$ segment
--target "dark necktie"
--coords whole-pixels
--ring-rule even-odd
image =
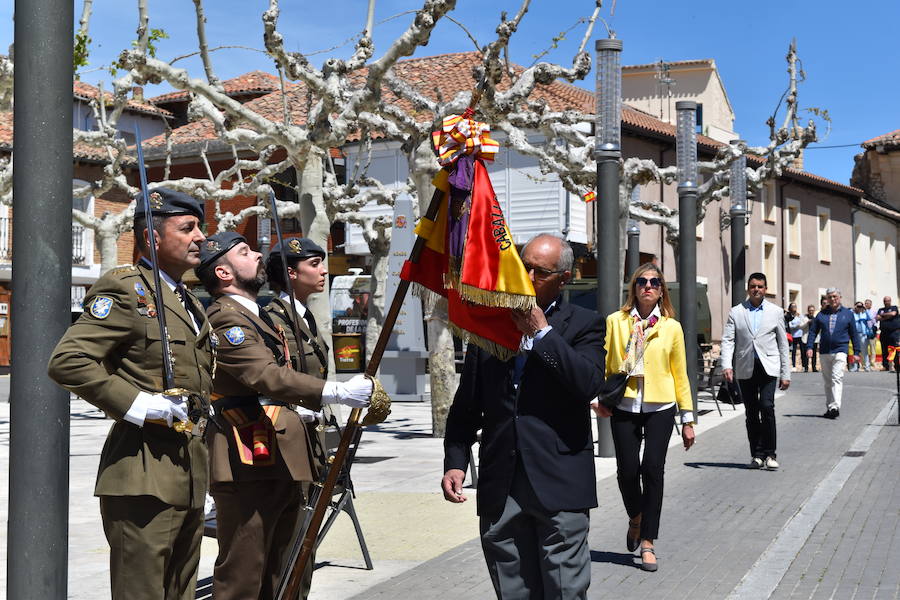
[[[192,305],[187,296],[187,292],[182,282],[177,282],[173,291],[175,292],[176,297],[185,309],[187,313],[192,319],[194,321],[195,329],[199,326],[201,320],[194,314]]]
[[[307,309],[304,315],[304,318],[306,321],[313,338],[317,337],[318,333],[316,324],[315,320],[311,311],[307,307]]]

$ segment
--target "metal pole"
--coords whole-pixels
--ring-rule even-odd
[[[697,338],[696,258],[697,202],[698,198],[697,179],[697,156],[695,123],[697,102],[689,101],[678,101],[676,105],[677,116],[676,151],[678,164],[679,230],[679,246],[678,269],[680,312],[678,317],[683,327],[688,378],[691,384],[694,417],[697,418],[697,381],[699,350]]]
[[[731,278],[731,305],[735,306],[744,300],[746,287],[745,276],[746,272],[745,245],[745,238],[747,197],[746,180],[746,156],[742,155],[731,164],[730,190],[731,204],[729,212],[730,220]],[[743,142],[742,140],[734,140],[730,143],[740,147]]]
[[[594,154],[597,164],[596,230],[597,234],[597,310],[603,318],[619,309],[621,302],[621,268],[619,252],[619,162],[621,158],[621,73],[620,58],[623,41],[616,39],[602,39],[596,41],[597,61],[597,96],[598,104]],[[615,455],[609,419],[597,419],[599,457],[611,457]]]
[[[69,477],[69,394],[50,380],[46,369],[53,348],[71,321],[72,209],[73,162],[72,153],[73,103],[72,40],[73,3],[60,0],[15,0],[14,36],[15,48],[13,226],[14,231],[11,323],[12,363],[10,390],[10,421],[7,598],[67,598],[68,491]]]
[[[625,269],[625,281],[628,282],[633,274],[640,265],[640,228],[637,221],[629,219],[628,226],[626,231],[627,235],[626,264]]]

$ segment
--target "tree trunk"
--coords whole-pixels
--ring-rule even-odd
[[[455,369],[455,353],[452,336],[448,327],[447,304],[446,299],[441,299],[436,306],[428,306],[429,302],[423,302],[428,330],[430,388],[433,420],[432,431],[434,437],[444,438],[447,416],[458,381]],[[419,204],[419,216],[425,215],[434,191],[431,181],[430,168],[437,162],[427,140],[418,146],[409,158],[410,173],[416,188]]]
[[[432,437],[442,438],[445,436],[446,422],[453,395],[458,384],[458,379],[455,369],[455,354],[452,336],[448,327],[447,316],[447,299],[441,298],[429,310],[426,320],[428,327],[429,357],[432,413]]]
[[[327,251],[331,224],[326,211],[322,188],[323,176],[323,162],[321,152],[311,151],[307,156],[306,165],[302,172],[300,190],[300,218],[303,234]],[[326,342],[331,348],[332,319],[329,294],[329,281],[326,276],[324,292],[318,294],[314,294],[309,297],[308,307],[312,312]],[[335,373],[335,368],[333,354],[329,351],[329,373]]]
[[[101,275],[109,271],[118,265],[118,235],[114,233],[106,231],[101,227],[94,230],[94,239],[100,256],[101,264]]]
[[[387,280],[389,257],[389,242],[385,243],[370,243],[370,250],[372,261],[372,272],[370,282],[370,299],[369,297],[365,344],[366,350],[366,362],[368,363],[382,330],[382,325],[386,311],[385,285]]]

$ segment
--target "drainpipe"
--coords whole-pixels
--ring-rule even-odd
[[[791,184],[789,182],[780,183],[778,194],[781,206],[781,216],[780,220],[781,224],[781,229],[782,251],[780,254],[781,260],[780,270],[781,292],[781,303],[782,307],[786,307],[788,300],[786,285],[786,273],[785,271],[786,261],[785,257],[787,253],[786,249],[787,245],[786,230],[785,202],[783,189]],[[798,213],[798,219],[801,217]]]

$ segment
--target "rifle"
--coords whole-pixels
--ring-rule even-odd
[[[137,154],[141,186],[141,197],[145,216],[151,267],[153,274],[153,285],[157,300],[156,314],[162,348],[163,378],[164,388],[163,395],[190,395],[187,391],[175,386],[175,382],[172,353],[167,330],[165,308],[162,294],[161,279],[157,256],[155,230],[150,202],[146,171],[142,148],[142,140],[139,123],[134,122]],[[176,431],[191,431],[193,424],[189,422],[178,421],[172,425]],[[190,407],[187,409],[192,412]]]
[[[331,460],[327,476],[319,491],[312,516],[305,530],[301,531],[302,547],[296,559],[289,560],[290,576],[281,578],[275,597],[278,600],[295,599],[299,594],[299,588],[304,571],[316,546],[316,541],[326,511],[331,502],[334,488],[347,460],[351,444],[357,437],[361,429],[360,417],[363,411],[359,408],[354,408],[343,431],[340,442],[335,454]],[[383,324],[381,332],[365,372],[373,381],[393,329],[410,286],[411,282],[401,279]],[[436,220],[444,193],[436,189],[424,217],[432,221]],[[426,240],[418,236],[408,258],[410,262],[417,263],[425,247]],[[479,101],[486,83],[484,76],[473,92],[467,112],[473,110]]]
[[[299,325],[299,319],[296,307],[295,293],[293,287],[290,283],[286,257],[286,251],[276,204],[276,200],[274,192],[270,190],[270,211],[275,228],[276,238],[276,243],[280,245],[281,249],[280,263],[284,285],[284,291],[289,297],[293,334],[297,345],[298,361],[302,372],[307,373],[305,353],[303,351],[301,341],[301,331]]]

